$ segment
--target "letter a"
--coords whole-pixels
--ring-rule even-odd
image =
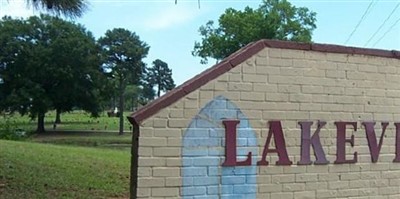
[[[280,121],[269,121],[269,131],[266,142],[264,148],[261,160],[257,162],[257,165],[268,165],[269,163],[266,159],[268,152],[272,152],[272,153],[276,152],[278,155],[279,159],[276,163],[276,165],[291,165],[292,163],[289,159],[286,148],[285,141],[283,133],[282,126]],[[274,140],[276,147],[276,149],[269,149],[269,145],[271,141],[272,133],[274,136]]]

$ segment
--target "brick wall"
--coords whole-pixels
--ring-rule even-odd
[[[400,163],[393,163],[396,142],[394,122],[400,122],[400,60],[373,56],[330,53],[273,48],[265,48],[238,66],[199,88],[141,123],[139,145],[138,198],[264,198],[290,198],[400,198]],[[311,134],[316,128],[317,120],[327,121],[326,125],[321,129],[320,136],[322,146],[330,163],[326,165],[299,165],[301,137],[298,121],[314,121]],[[269,153],[267,159],[271,165],[261,166],[256,165],[263,151],[269,129],[268,120],[281,120],[288,154],[293,166],[280,166],[274,165],[278,158],[276,153]],[[225,157],[225,147],[223,119],[236,119],[240,121],[237,133],[238,161],[244,160],[249,151],[253,153],[251,166],[221,167]],[[346,121],[357,122],[357,132],[350,128],[346,131],[347,137],[354,135],[354,147],[346,145],[346,155],[351,160],[354,152],[358,152],[358,162],[354,164],[333,164],[336,158],[336,130],[335,121]],[[384,136],[378,162],[372,163],[365,130],[360,123],[364,121],[376,121],[375,130],[378,142],[381,134],[381,121],[388,121],[389,125]],[[311,159],[316,160],[312,153]]]

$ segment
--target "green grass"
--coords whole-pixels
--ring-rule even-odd
[[[57,125],[55,130],[68,130],[91,131],[117,131],[119,128],[119,118],[115,117],[108,117],[106,112],[101,113],[100,117],[96,118],[92,118],[89,114],[83,111],[74,111],[67,113],[62,113],[61,118],[62,123]],[[32,120],[27,116],[21,116],[18,114],[14,114],[12,115],[8,115],[0,119],[0,125],[5,123],[7,117],[11,125],[18,129],[22,129],[28,132],[36,130],[37,124],[37,120]],[[53,126],[55,118],[55,112],[53,111],[47,113],[45,117],[45,130],[53,130]],[[128,132],[131,131],[131,125],[127,119],[124,119],[124,131]],[[131,112],[125,112],[124,117],[128,116]]]
[[[64,146],[59,146],[48,144],[8,141],[0,140],[0,198],[28,198],[30,199],[39,198],[123,198],[129,195],[129,179],[130,157],[129,152],[126,151],[96,148]]]
[[[125,119],[125,134],[121,136],[117,135],[119,118],[109,117],[104,113],[98,118],[91,118],[89,114],[81,111],[75,111],[61,115],[62,123],[58,125],[54,131],[53,126],[55,112],[46,113],[46,133],[33,135],[22,142],[0,140],[0,198],[82,198],[127,198],[129,191],[130,148],[132,135],[129,122]],[[0,121],[0,127],[5,127],[6,122],[13,129],[21,129],[28,132],[36,130],[36,120],[32,121],[29,117],[16,114],[4,117]]]

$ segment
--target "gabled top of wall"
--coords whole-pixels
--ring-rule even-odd
[[[148,104],[132,114],[128,118],[131,123],[136,123],[138,124],[155,114],[159,111],[177,101],[193,91],[204,85],[210,81],[215,79],[224,73],[237,66],[266,47],[272,48],[289,49],[323,52],[331,53],[352,54],[366,55],[400,59],[400,51],[391,50],[393,51],[361,48],[350,47],[335,45],[319,44],[301,43],[285,41],[269,40],[259,40],[259,41],[251,43],[226,58],[221,62],[211,67],[199,74],[157,99]]]

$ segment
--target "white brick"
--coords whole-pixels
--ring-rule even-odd
[[[235,83],[231,82],[233,83],[228,83],[228,91],[252,91],[253,87],[253,84],[251,83]]]
[[[243,82],[259,83],[263,82],[267,82],[268,77],[267,76],[267,75],[251,74],[247,74],[243,75]]]
[[[271,198],[287,199],[293,199],[294,195],[293,197],[293,193],[271,193]]]
[[[297,199],[309,199],[316,198],[316,192],[314,191],[304,191],[302,192],[295,192],[294,194],[294,198]]]
[[[178,167],[170,167],[166,168],[153,168],[153,176],[156,177],[171,177],[169,176],[175,177],[180,175],[180,168]]]
[[[263,93],[247,92],[241,92],[240,95],[240,99],[244,101],[264,101],[265,99],[265,94]]]
[[[177,188],[152,188],[151,191],[151,195],[157,197],[157,196],[162,197],[178,197],[179,193],[179,189]]]
[[[286,175],[273,175],[272,178],[272,182],[277,183],[283,183],[294,182],[295,180],[295,175],[288,174]]]
[[[305,71],[300,68],[294,68],[282,67],[280,73],[280,74],[288,76],[303,76],[303,72],[303,71]]]
[[[301,191],[305,190],[305,184],[303,183],[286,183],[284,184],[283,185],[283,192],[290,192],[297,191]]]
[[[293,63],[292,59],[285,59],[275,58],[271,58],[266,61],[268,61],[268,65],[273,66],[292,66],[293,64]]]
[[[283,93],[295,93],[297,94],[301,92],[301,88],[300,90],[301,87],[298,85],[278,85],[278,92]]]
[[[296,182],[313,182],[318,181],[318,174],[296,174]]]
[[[138,187],[161,187],[165,186],[165,179],[163,178],[156,178],[150,177],[152,178],[139,178],[138,183]]]
[[[258,83],[254,83],[253,86],[253,91],[260,92],[269,92],[267,93],[277,92],[278,88],[276,84],[266,84]]]
[[[280,94],[274,93],[267,93],[265,96],[266,99],[264,100],[269,101],[281,102],[285,102],[289,101],[289,95],[284,93],[278,93]]]
[[[175,147],[157,147],[153,149],[153,155],[157,157],[173,157],[180,156],[181,154],[181,148]]]

